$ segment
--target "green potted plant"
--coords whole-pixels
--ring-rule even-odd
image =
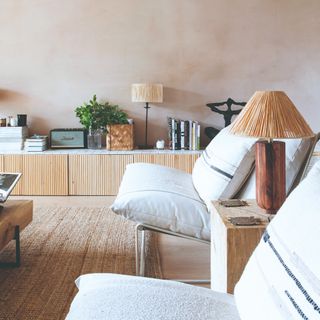
[[[107,125],[118,124],[128,124],[128,117],[127,113],[120,109],[118,105],[112,105],[108,102],[102,103],[98,102],[95,94],[92,99],[87,104],[86,102],[81,106],[75,109],[76,116],[80,119],[80,123],[87,129],[88,133],[88,148],[92,149],[96,149],[101,148],[102,142],[101,144],[102,135],[107,129]]]

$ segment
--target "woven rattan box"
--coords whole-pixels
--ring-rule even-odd
[[[107,150],[133,150],[134,148],[134,135],[133,124],[115,124],[113,125],[108,125],[107,128],[106,145]]]

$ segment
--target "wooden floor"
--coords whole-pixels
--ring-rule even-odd
[[[171,236],[161,235],[160,240],[160,249],[162,269],[165,278],[172,279],[210,279],[210,249],[208,245]],[[108,196],[36,196],[32,197],[28,196],[15,196],[10,199],[32,199],[34,202],[34,206],[81,206],[98,207],[111,205],[114,197]]]

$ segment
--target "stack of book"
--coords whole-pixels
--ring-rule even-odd
[[[28,128],[26,127],[0,127],[0,151],[16,151],[23,150],[25,140],[28,135]]]
[[[187,120],[179,120],[174,118],[168,117],[168,130],[169,148],[172,150],[200,150],[200,125],[197,121]]]
[[[25,150],[28,152],[41,152],[47,149],[47,143],[48,137],[46,136],[35,135],[31,137],[27,139],[26,138],[25,146]]]

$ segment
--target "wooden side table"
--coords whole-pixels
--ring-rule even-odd
[[[268,224],[269,220],[272,216],[268,214],[256,204],[255,200],[247,200],[249,206],[237,207],[225,207],[220,205],[219,201],[213,201],[210,209],[211,215],[211,289],[222,292],[233,293],[235,285],[238,281],[250,256],[260,240],[264,231]],[[237,226],[231,223],[228,219],[232,217],[249,217],[251,216],[258,218],[262,221],[261,224],[252,226]]]

